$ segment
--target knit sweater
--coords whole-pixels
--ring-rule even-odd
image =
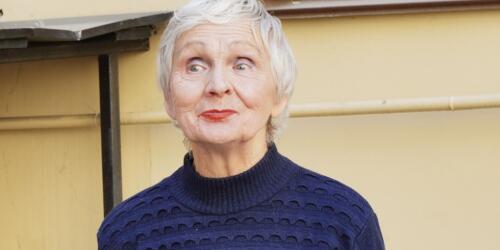
[[[103,221],[97,234],[99,250],[118,250],[213,249],[320,249],[343,250],[383,250],[384,245],[376,215],[366,200],[356,192],[340,182],[302,167],[289,160],[278,152],[275,145],[271,145],[262,159],[248,170],[235,176],[220,178],[206,178],[196,172],[192,157],[188,154],[184,157],[184,164],[169,177],[124,201],[112,210]]]

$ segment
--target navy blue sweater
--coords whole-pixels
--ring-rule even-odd
[[[113,209],[102,223],[97,235],[99,249],[126,249],[149,250],[180,249],[314,249],[351,250],[383,250],[384,245],[376,215],[366,200],[353,190],[342,183],[299,166],[280,154],[273,144],[266,154],[255,166],[238,175],[222,178],[209,178],[199,175],[195,170],[192,157],[187,153],[184,159],[184,165],[171,175],[155,185],[126,200]]]

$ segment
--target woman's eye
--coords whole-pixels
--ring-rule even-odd
[[[250,69],[251,66],[247,63],[237,63],[234,68],[237,70],[242,71],[242,70],[246,70]]]
[[[253,66],[253,62],[251,59],[244,57],[238,57],[235,64],[234,69],[238,71],[242,71],[251,69]]]
[[[194,73],[199,72],[203,70],[203,67],[201,65],[195,64],[191,64],[193,65],[189,65],[189,71]]]

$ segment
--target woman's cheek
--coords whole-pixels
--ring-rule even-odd
[[[235,87],[238,94],[242,100],[242,101],[247,108],[254,109],[259,108],[266,105],[266,100],[273,97],[267,94],[268,92],[272,92],[272,89],[266,89],[270,86],[266,86],[266,84],[272,84],[261,78],[255,78],[248,82],[249,79],[244,79],[248,81],[241,81],[240,81],[238,85]]]
[[[183,79],[178,79],[180,80],[173,83],[173,93],[176,100],[176,106],[183,107],[192,107],[197,105],[201,98],[203,94],[203,86],[202,82]]]

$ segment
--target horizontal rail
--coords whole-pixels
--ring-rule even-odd
[[[468,96],[434,97],[409,99],[391,99],[330,103],[298,104],[290,105],[290,117],[313,117],[373,114],[398,113],[438,111],[449,111],[475,109],[496,108],[500,108],[500,94],[494,94],[492,95]],[[100,122],[100,118],[99,114],[80,114],[78,115],[38,116],[28,117],[8,117],[0,118],[0,130],[20,130],[35,129],[88,127],[99,126]],[[163,112],[127,112],[121,114],[121,125],[147,124],[158,124],[171,122],[171,119]]]

